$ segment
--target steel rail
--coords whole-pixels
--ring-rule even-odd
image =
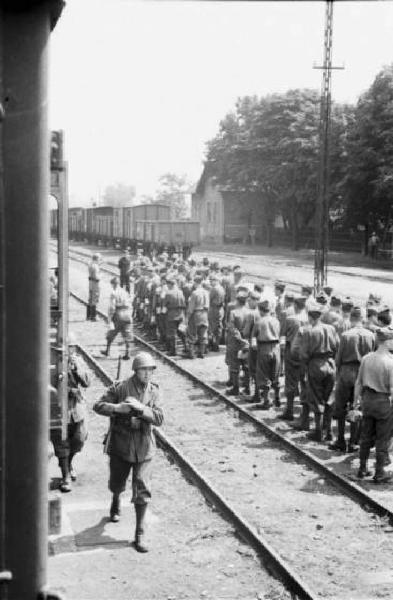
[[[235,411],[246,421],[252,424],[267,437],[278,443],[287,450],[331,482],[337,488],[367,511],[372,512],[381,517],[388,517],[390,522],[393,526],[393,510],[371,496],[358,485],[336,473],[307,451],[297,445],[261,420],[257,418],[247,410],[215,388],[202,380],[144,339],[134,333],[134,340],[158,356],[178,372],[202,388],[212,396],[218,398]],[[86,304],[84,300],[74,292],[70,292],[72,296],[81,303]],[[107,321],[107,316],[98,309],[97,314]]]
[[[158,445],[174,459],[185,475],[195,483],[208,502],[213,504],[223,516],[227,520],[235,527],[242,537],[260,556],[265,567],[268,571],[283,583],[290,593],[294,595],[293,600],[317,600],[317,596],[300,577],[274,549],[267,540],[250,525],[239,513],[215,488],[186,457],[167,435],[157,428],[153,428]],[[99,378],[107,385],[113,384],[113,380],[103,368],[81,344],[77,344],[77,349],[84,359],[92,368]],[[73,297],[82,302],[84,301],[72,293]],[[140,338],[135,336],[135,340],[141,344]]]

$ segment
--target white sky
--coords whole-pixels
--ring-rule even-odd
[[[324,2],[152,2],[128,0],[67,0],[67,5],[51,37],[50,98],[50,125],[52,129],[65,129],[66,157],[69,163],[70,204],[85,204],[102,192],[107,184],[122,182],[136,185],[138,195],[155,192],[159,175],[169,171],[187,174],[193,182],[200,177],[206,142],[217,133],[220,120],[233,108],[238,96],[282,92],[297,87],[320,88],[321,71],[311,69],[314,63],[321,64],[323,51],[323,33],[325,6]],[[333,59],[336,66],[345,63],[345,70],[333,74],[333,96],[335,100],[354,102],[371,83],[382,66],[393,62],[393,2],[371,2],[356,1],[334,3]]]

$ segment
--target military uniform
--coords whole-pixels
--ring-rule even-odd
[[[121,333],[125,342],[126,348],[126,352],[123,358],[128,359],[129,357],[129,346],[132,340],[131,323],[131,313],[129,303],[130,302],[128,293],[122,288],[116,287],[112,292],[109,300],[108,319],[109,323],[114,325],[107,331],[107,347],[103,354],[109,356],[110,347],[118,333]]]
[[[337,376],[335,395],[335,401],[333,415],[338,420],[338,438],[331,448],[346,451],[345,432],[345,421],[347,410],[353,408],[354,398],[354,389],[359,370],[360,364],[363,356],[374,350],[375,344],[375,338],[372,332],[366,329],[359,323],[343,333],[340,342],[336,358]],[[352,451],[354,446],[357,442],[357,432],[358,428],[356,423],[351,423],[351,432],[349,443],[349,450]]]
[[[306,299],[301,303],[299,302],[299,307],[295,313],[286,318],[281,334],[285,337],[285,352],[284,356],[285,372],[285,393],[287,400],[287,408],[282,417],[287,420],[293,420],[293,406],[295,397],[300,396],[301,403],[303,404],[306,393],[306,385],[304,367],[301,363],[299,357],[295,343],[296,336],[301,328],[307,325],[308,321],[307,315],[304,309]]]
[[[87,318],[89,320],[96,320],[96,311],[100,296],[100,267],[97,259],[93,259],[88,266],[89,293],[88,297]]]
[[[185,301],[183,293],[176,285],[172,285],[176,282],[171,278],[168,282],[169,288],[166,293],[162,304],[166,321],[166,336],[167,348],[171,355],[176,356],[176,337],[179,332],[179,325],[183,322],[185,306]],[[181,336],[184,342],[184,335]]]
[[[235,305],[230,309],[227,327],[227,331],[226,350],[225,361],[228,367],[229,373],[229,380],[232,387],[231,393],[236,394],[239,392],[239,382],[240,360],[238,355],[240,350],[243,350],[247,345],[247,341],[244,339],[243,334],[244,328],[249,311],[248,307],[244,305]],[[244,302],[246,299],[248,293],[244,292]],[[243,296],[241,292],[239,296]]]
[[[270,302],[266,300],[259,303],[260,315],[253,328],[252,337],[256,342],[257,346],[257,356],[256,383],[258,390],[262,390],[263,396],[263,409],[269,408],[269,401],[268,396],[270,387],[273,387],[275,394],[275,404],[279,406],[279,377],[281,364],[279,338],[280,340],[280,324],[278,318],[270,314]]]
[[[120,287],[125,287],[127,292],[130,293],[130,268],[131,262],[128,253],[119,259],[118,263],[118,267],[120,272]]]
[[[393,339],[393,329],[388,327],[377,331],[377,337],[379,346],[377,351],[368,354],[362,358],[355,386],[355,402],[360,402],[362,410],[362,427],[360,443],[360,463],[359,476],[367,476],[367,465],[370,449],[375,443],[376,455],[376,469],[374,478],[375,482],[382,482],[391,477],[384,472],[384,466],[392,434],[393,416],[392,396],[393,392],[393,355],[384,346],[384,342]]]
[[[209,332],[211,344],[211,348],[214,350],[218,350],[222,335],[223,325],[225,294],[224,288],[217,282],[211,286],[209,294],[209,310],[208,314],[209,328]]]
[[[330,411],[328,403],[329,398],[333,390],[335,379],[335,365],[334,358],[337,352],[339,339],[333,326],[322,323],[319,321],[310,327],[304,329],[302,333],[300,348],[300,359],[305,365],[307,376],[307,400],[309,408],[314,411],[315,423],[315,432],[310,436],[319,441],[322,439],[322,431],[321,416],[324,411],[325,416]],[[311,306],[309,309],[309,314],[321,314],[321,309]],[[331,432],[327,431],[327,436],[331,437]],[[314,312],[319,309],[319,313]]]
[[[190,357],[193,357],[195,344],[199,346],[199,351],[198,356],[203,358],[205,353],[208,339],[208,322],[209,296],[207,291],[199,285],[192,293],[190,297],[187,311],[188,313],[187,339]]]

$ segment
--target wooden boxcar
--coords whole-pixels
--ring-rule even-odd
[[[70,239],[77,240],[79,241],[84,240],[86,233],[86,209],[79,207],[69,208],[68,215],[68,219],[69,235]]]
[[[88,242],[98,244],[109,245],[113,243],[113,217],[114,207],[100,207],[90,208],[86,210],[86,237]]]
[[[183,220],[169,221],[171,220],[149,221],[137,221],[135,227],[136,239],[137,243],[142,244],[144,249],[147,253],[160,252],[165,251],[182,253],[184,257],[188,257],[191,252],[192,247],[199,244],[200,238],[200,230],[199,221]]]

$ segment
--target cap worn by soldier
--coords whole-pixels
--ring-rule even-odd
[[[307,298],[304,296],[298,296],[294,298],[294,302],[295,306],[301,309],[304,309],[306,305]]]
[[[340,298],[337,296],[332,296],[330,300],[330,303],[331,307],[337,307],[341,306],[341,298]]]
[[[261,295],[264,289],[264,285],[262,284],[254,284],[254,291],[260,293]]]
[[[255,289],[251,291],[249,295],[251,299],[259,301],[261,296],[261,293]]]
[[[215,261],[210,264],[210,268],[215,271],[219,271],[219,265],[218,261]]]
[[[367,317],[374,316],[372,315],[376,316],[378,313],[378,307],[373,304],[369,304],[371,305],[367,305],[366,311],[367,315]]]
[[[203,279],[201,275],[196,275],[194,278],[194,283],[196,284],[200,284],[202,283],[202,279]]]
[[[137,371],[138,369],[145,368],[156,369],[156,364],[153,358],[149,353],[145,352],[139,352],[134,358],[132,365],[132,369],[133,371]]]
[[[303,285],[302,287],[301,285],[301,291],[302,295],[305,294],[311,295],[313,291],[313,288],[311,286],[307,285]]]
[[[244,299],[244,300],[248,298],[249,294],[248,290],[244,289],[246,288],[239,287],[237,290],[236,297],[238,299]]]
[[[342,301],[342,307],[343,311],[350,311],[354,305],[353,301],[351,298],[347,297]]]
[[[277,281],[274,284],[274,288],[280,291],[280,292],[284,292],[286,286],[283,282]]]
[[[288,302],[293,302],[295,298],[295,294],[292,292],[286,292],[284,296],[285,300],[290,301]]]
[[[378,328],[376,331],[377,338],[379,342],[384,342],[389,340],[393,340],[393,327],[391,326],[386,326],[388,327]]]
[[[321,316],[323,310],[320,304],[316,303],[312,303],[308,308],[308,314],[312,316]]]
[[[317,304],[326,305],[328,301],[328,299],[325,293],[324,292],[320,292],[316,297]]]
[[[110,283],[114,285],[119,283],[119,279],[116,277],[112,277],[110,281]]]
[[[208,257],[203,257],[202,263],[204,266],[208,266],[210,262]]]
[[[375,307],[377,308],[377,312],[378,316],[381,315],[385,314],[389,314],[390,312],[390,307],[385,304],[383,305]]]
[[[95,261],[100,259],[100,254],[98,253],[93,253],[92,256],[92,260],[96,260]]]
[[[170,285],[175,284],[175,278],[172,274],[168,274],[165,279],[167,284]]]
[[[268,299],[264,299],[264,300],[258,302],[258,308],[263,312],[270,312],[271,308],[271,305],[269,300]]]
[[[216,272],[212,272],[211,274],[210,272],[210,277],[209,277],[211,282],[214,282],[219,281],[219,278]]]
[[[324,285],[323,290],[327,296],[331,296],[332,292],[333,292],[333,288],[330,286],[325,286]]]

